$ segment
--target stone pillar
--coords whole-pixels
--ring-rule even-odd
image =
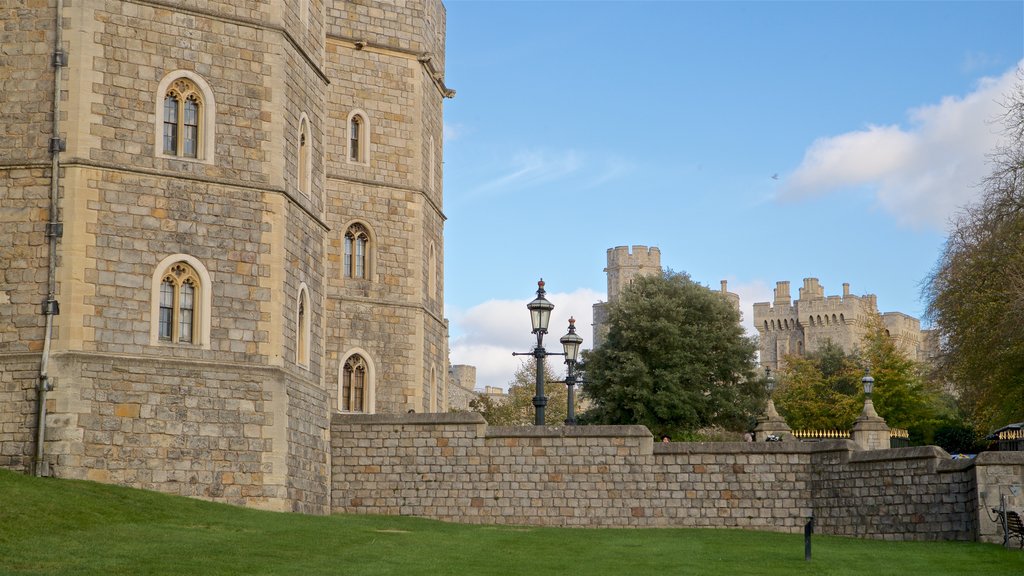
[[[754,429],[754,439],[757,443],[765,441],[767,437],[772,435],[776,436],[782,440],[792,440],[792,436],[791,429],[775,408],[773,400],[769,398],[764,414],[758,417],[757,424]]]
[[[890,443],[889,428],[884,420],[874,410],[872,401],[869,396],[865,401],[864,409],[853,425],[851,433],[851,440],[864,450],[874,450],[889,449]]]

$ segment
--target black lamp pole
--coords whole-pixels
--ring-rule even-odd
[[[555,306],[545,298],[544,282],[542,278],[538,282],[537,297],[527,305],[531,315],[532,333],[537,335],[537,343],[532,352],[524,353],[517,353],[513,352],[513,356],[530,355],[536,359],[536,388],[533,403],[535,407],[535,425],[543,426],[545,422],[544,414],[547,401],[544,391],[544,381],[545,377],[544,360],[549,355],[562,355],[557,353],[547,353],[543,347],[543,337],[547,332],[551,311]]]
[[[580,336],[576,334],[575,323],[575,319],[570,316],[569,323],[568,333],[559,340],[563,346],[567,371],[566,379],[567,391],[567,417],[565,421],[565,425],[576,425],[574,406],[574,387],[576,383],[575,368],[577,361],[578,353],[583,340]]]

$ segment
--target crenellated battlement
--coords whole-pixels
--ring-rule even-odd
[[[777,281],[773,302],[761,302],[753,304],[753,320],[760,337],[762,365],[776,370],[786,354],[802,354],[816,350],[830,341],[840,346],[848,352],[857,347],[867,330],[869,318],[878,314],[877,296],[873,294],[855,295],[850,293],[850,283],[843,283],[842,295],[826,295],[824,287],[816,277],[804,278],[797,301],[790,300],[790,282]],[[890,312],[882,315],[887,330],[908,357],[919,359],[924,352],[923,339],[919,320],[900,312]]]

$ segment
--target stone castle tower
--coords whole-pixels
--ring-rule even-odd
[[[774,292],[774,301],[753,304],[753,320],[760,337],[760,357],[762,366],[776,370],[786,354],[803,355],[817,350],[830,340],[850,353],[859,345],[866,332],[870,318],[878,313],[876,296],[871,294],[859,296],[851,295],[849,283],[844,283],[842,295],[826,296],[818,278],[805,278],[795,301],[791,298],[790,281],[778,281]],[[934,343],[929,331],[922,331],[918,319],[899,312],[888,312],[881,315],[887,333],[894,338],[900,350],[911,359],[925,361],[934,353]]]
[[[593,305],[593,348],[600,346],[607,333],[607,304],[616,301],[624,289],[630,285],[635,277],[643,275],[661,274],[662,270],[660,262],[660,249],[656,247],[649,247],[641,245],[634,245],[631,250],[629,246],[619,246],[607,250],[607,265],[604,270],[607,276],[607,302],[601,302]]]
[[[600,302],[593,305],[593,347],[596,348],[603,343],[607,334],[608,304],[616,301],[624,290],[632,283],[633,279],[639,276],[661,274],[660,251],[659,247],[649,247],[635,244],[631,249],[626,246],[615,247],[607,250],[607,266],[604,270],[607,276],[607,302]],[[719,293],[739,312],[740,302],[739,295],[728,291],[727,280],[721,280]]]
[[[323,512],[329,507],[329,421],[333,412],[443,412],[447,402],[447,325],[443,312],[442,100],[455,94],[444,84],[445,11],[439,0],[413,0],[384,4],[371,0],[54,1],[0,6],[5,23],[0,71],[4,107],[0,124],[0,375],[0,466],[68,477],[87,478],[270,508]]]

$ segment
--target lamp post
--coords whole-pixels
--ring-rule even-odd
[[[877,414],[873,406],[872,396],[875,380],[870,374],[870,369],[866,367],[864,376],[861,381],[865,395],[864,406],[862,413],[856,420],[851,431],[851,439],[863,449],[868,450],[886,449],[890,447],[889,429],[884,419]]]
[[[547,332],[551,311],[555,306],[545,298],[544,282],[541,278],[538,282],[537,297],[527,305],[531,318],[532,332],[537,338],[537,343],[532,352],[520,353],[513,352],[513,356],[533,356],[536,361],[536,386],[533,401],[535,408],[535,425],[540,426],[544,425],[545,421],[544,415],[547,399],[544,393],[544,381],[545,377],[544,362],[545,358],[550,355],[563,355],[558,353],[547,353],[543,347],[543,337]]]
[[[757,420],[757,424],[754,429],[755,441],[773,441],[791,438],[791,430],[784,420],[775,408],[772,396],[776,383],[774,377],[772,377],[770,368],[766,367],[765,372],[766,376],[765,385],[768,397],[764,413]]]
[[[583,340],[580,336],[576,334],[575,323],[575,319],[570,316],[568,330],[567,334],[560,339],[564,352],[567,369],[566,379],[567,391],[567,417],[565,421],[565,425],[576,425],[574,409],[574,387],[576,383],[575,368],[577,361],[579,350]]]

